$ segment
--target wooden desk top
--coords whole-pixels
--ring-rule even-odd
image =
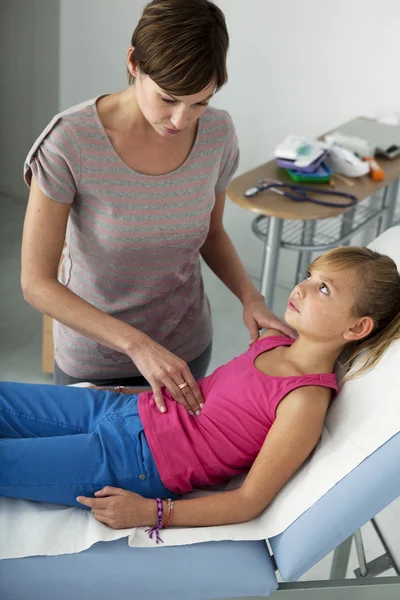
[[[321,219],[337,216],[349,209],[322,206],[307,202],[296,202],[268,190],[260,192],[252,198],[247,198],[243,195],[245,190],[256,185],[257,181],[261,178],[279,180],[283,182],[294,183],[289,177],[284,170],[277,166],[274,159],[232,180],[227,192],[232,201],[241,206],[258,214],[285,219],[310,220]],[[334,177],[335,186],[334,190],[352,194],[362,201],[400,177],[400,158],[391,160],[377,157],[379,163],[385,171],[385,179],[381,182],[374,182],[369,174],[359,178],[353,178],[354,186],[349,185]],[[316,199],[326,200],[339,203],[345,199],[321,195],[315,195]],[[323,187],[328,190],[333,190],[328,184],[313,184],[317,187]],[[295,185],[303,185],[299,183]]]

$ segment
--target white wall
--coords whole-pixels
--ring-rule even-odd
[[[126,54],[132,34],[145,4],[142,0],[61,0],[60,61],[60,106],[61,110],[90,98],[122,89],[127,85],[126,66]]]
[[[316,136],[357,115],[372,115],[394,109],[400,110],[400,54],[396,50],[399,38],[400,4],[397,0],[335,0],[330,2],[318,0],[216,0],[225,13],[230,35],[231,45],[228,62],[230,83],[215,98],[214,105],[228,109],[236,124],[241,150],[240,173],[249,170],[271,158],[275,147],[288,133]],[[226,215],[226,225],[250,273],[259,273],[262,245],[250,232],[250,223],[254,217],[230,203]],[[283,267],[280,271],[281,282],[291,286],[294,276],[294,253],[285,250],[282,254]]]
[[[369,115],[400,107],[400,77],[398,43],[400,15],[400,1],[391,0],[336,0],[332,2],[317,0],[216,0],[225,13],[231,40],[229,59],[229,83],[214,99],[213,104],[230,111],[236,125],[241,148],[240,174],[270,158],[277,143],[288,133],[316,135],[359,114]],[[60,107],[63,108],[99,94],[121,89],[125,84],[125,55],[133,29],[144,5],[141,0],[61,0],[60,95]],[[226,226],[248,270],[258,276],[261,263],[262,243],[249,231],[253,215],[227,201]],[[295,254],[284,252],[283,283],[291,285]]]
[[[0,3],[0,68],[1,78],[0,113],[0,190],[7,193],[20,196],[23,190],[22,177],[22,148],[28,144],[31,138],[32,118],[32,107],[27,100],[27,96],[33,85],[33,69],[26,69],[24,56],[31,53],[33,46],[33,31],[30,25],[33,18],[33,6],[27,6],[20,0],[14,3],[4,0]],[[17,31],[21,32],[19,44],[15,44]]]
[[[0,191],[16,199],[26,200],[27,190],[22,178],[23,162],[31,145],[58,107],[58,50],[59,26],[58,0],[0,0],[0,73],[1,81],[0,104]]]

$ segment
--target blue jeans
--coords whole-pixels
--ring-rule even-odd
[[[138,411],[138,396],[91,389],[49,385],[0,382],[0,496],[18,498],[85,508],[75,500],[78,495],[93,496],[94,492],[107,485],[123,488],[150,498],[177,498],[162,483],[146,439]]]

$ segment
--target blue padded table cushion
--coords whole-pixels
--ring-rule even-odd
[[[400,457],[400,433],[398,433],[366,459],[330,490],[281,534],[269,539],[281,577],[287,581],[295,581],[308,570],[400,495],[399,461]]]
[[[199,600],[256,596],[269,596],[279,587],[265,541],[250,541],[236,542],[228,541],[203,543],[186,546],[151,548],[129,548],[126,537],[112,542],[100,543],[81,553],[67,555],[0,560],[0,600],[115,600],[125,598],[129,600]]]

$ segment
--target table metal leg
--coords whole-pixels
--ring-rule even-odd
[[[351,536],[343,542],[336,548],[334,552],[333,557],[329,579],[337,580],[346,578],[352,541],[352,536]]]
[[[312,251],[300,251],[298,257],[296,272],[296,283],[300,282],[305,276],[307,268],[311,261]],[[316,221],[310,220],[303,222],[303,230],[302,235],[301,244],[311,246],[313,241],[314,234],[316,225]]]
[[[384,215],[386,211],[385,207],[386,205],[386,201],[388,190],[388,186],[386,186],[383,190],[380,200],[380,207],[381,213],[375,225],[376,225],[375,233],[374,238],[378,237],[383,230],[383,221]]]
[[[371,522],[378,537],[384,548],[386,553],[390,560],[395,571],[398,577],[400,574],[400,563],[396,557],[394,552],[391,547],[391,546],[384,536],[375,518],[371,518]]]
[[[362,537],[361,531],[359,528],[354,534],[354,538],[356,550],[360,571],[360,577],[364,577],[368,575],[368,569],[367,564],[364,547]]]
[[[392,223],[397,200],[399,189],[399,180],[395,180],[390,184],[386,187],[384,194],[384,205],[386,209],[380,222],[379,234],[383,233],[386,230],[390,227]]]
[[[269,221],[268,233],[265,241],[263,263],[261,277],[260,291],[265,298],[265,302],[272,310],[273,304],[279,255],[281,236],[283,224],[283,220],[272,216]]]
[[[356,207],[352,208],[344,214],[343,214],[340,233],[340,237],[342,238],[343,237],[352,231],[353,227],[354,218],[355,212],[355,208]],[[349,245],[350,243],[350,238],[343,243],[343,245]]]

